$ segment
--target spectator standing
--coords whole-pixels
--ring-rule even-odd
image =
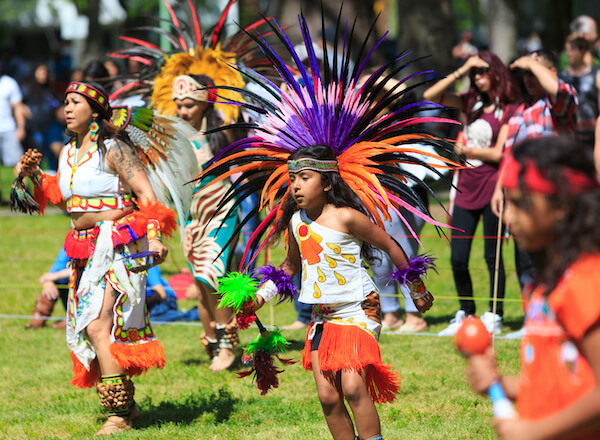
[[[565,48],[568,60],[568,64],[566,68],[560,72],[559,77],[566,82],[574,86],[578,94],[579,102],[579,111],[577,120],[576,139],[587,145],[588,147],[593,148],[594,144],[594,136],[596,120],[599,115],[600,97],[599,93],[600,87],[600,70],[596,67],[586,64],[584,58],[589,51],[589,44],[586,39],[576,34],[572,34],[566,39]]]
[[[553,52],[546,50],[540,50],[519,58],[510,65],[511,69],[521,71],[523,79],[524,87],[528,95],[528,99],[518,107],[513,116],[508,122],[505,140],[498,139],[498,143],[503,144],[503,155],[507,154],[513,148],[525,140],[543,137],[561,135],[574,136],[576,125],[576,112],[578,104],[577,92],[574,87],[566,83],[558,77],[556,68],[558,61],[557,57]],[[526,252],[515,241],[515,263],[522,294],[526,291],[525,287],[538,275],[532,260],[532,256]],[[502,216],[504,193],[498,181],[491,202],[492,210],[496,215]]]
[[[596,22],[591,16],[581,15],[571,22],[570,27],[571,33],[584,38],[588,41],[590,50],[587,51],[584,56],[584,61],[585,65],[590,66],[600,67],[600,60],[598,52],[596,48],[598,41],[597,26]],[[559,62],[558,61],[559,70],[562,70],[568,66],[568,59],[566,51],[561,52]]]
[[[456,142],[455,152],[466,158],[471,167],[461,170],[458,175],[457,194],[452,210],[451,261],[455,284],[460,300],[460,308],[448,327],[439,334],[445,336],[455,335],[464,317],[476,314],[471,276],[468,268],[472,242],[479,220],[483,219],[484,255],[489,274],[489,294],[492,299],[497,288],[497,298],[503,299],[505,291],[505,275],[502,257],[497,262],[498,248],[503,243],[497,239],[499,218],[492,211],[490,202],[498,177],[498,165],[501,155],[498,151],[498,141],[500,133],[506,130],[506,124],[517,108],[518,89],[507,68],[493,52],[483,51],[477,55],[470,57],[464,65],[426,90],[424,94],[425,99],[457,108],[464,111],[467,119],[460,140]],[[490,300],[490,311],[484,313],[482,319],[489,331],[499,332],[503,314],[503,303],[499,302],[496,308]],[[471,85],[467,93],[460,95],[446,91],[454,82],[468,74],[471,80]],[[496,269],[498,277],[495,287]]]
[[[23,104],[22,94],[18,84],[12,77],[3,74],[1,62],[0,65],[0,164],[7,166],[13,166],[17,164],[22,154],[21,142],[24,140],[26,132],[25,129],[26,120],[25,115],[25,108]]]
[[[59,101],[52,93],[53,88],[49,70],[46,64],[40,63],[33,69],[32,74],[23,89],[24,103],[28,110],[28,116],[26,124],[27,133],[29,140],[42,154],[47,168],[56,171],[58,164],[57,156],[50,153],[49,146],[48,131],[54,120],[54,110],[59,107]]]

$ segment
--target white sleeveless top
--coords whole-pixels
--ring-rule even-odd
[[[367,271],[362,265],[362,259],[360,255],[362,241],[351,235],[337,231],[318,224],[307,217],[304,210],[300,210],[292,215],[292,233],[298,244],[300,250],[302,265],[302,285],[299,301],[310,304],[329,304],[360,301],[364,300],[369,293],[379,291]]]
[[[104,159],[114,142],[111,138],[104,141],[106,152],[101,158],[97,145],[92,146],[88,152],[82,157],[74,170],[77,153],[74,141],[66,145],[66,149],[60,157],[59,166],[60,175],[59,186],[64,198],[68,203],[71,198],[75,196],[83,199],[113,197],[120,199],[125,195],[131,193],[130,186],[121,181],[118,174],[108,166]],[[75,207],[69,209],[70,212],[99,211],[114,209],[114,207],[105,206],[99,209],[83,209]],[[72,177],[72,189],[70,187],[71,175]]]

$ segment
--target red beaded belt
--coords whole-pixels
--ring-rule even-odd
[[[68,233],[63,246],[68,257],[73,260],[87,260],[93,252],[95,245],[95,241],[99,233],[100,227],[97,225],[92,228],[81,230],[73,230]],[[116,247],[132,242],[146,235],[146,222],[138,217],[137,212],[134,212],[114,221],[112,235],[113,246]]]

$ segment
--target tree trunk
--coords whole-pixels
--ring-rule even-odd
[[[99,21],[100,5],[101,0],[88,0],[88,7],[85,13],[89,19],[89,33],[86,42],[86,53],[85,57],[87,61],[100,58],[103,54],[102,33]]]
[[[412,50],[415,57],[429,57],[415,62],[411,65],[414,70],[435,69],[437,76],[442,76],[455,69],[455,63],[451,54],[456,35],[450,2],[449,0],[398,0],[398,46],[400,50]]]
[[[487,23],[489,31],[490,50],[496,54],[504,63],[508,63],[514,59],[517,55],[516,46],[517,38],[515,4],[513,0],[488,0],[488,4]]]

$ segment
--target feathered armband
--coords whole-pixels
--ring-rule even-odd
[[[171,238],[177,227],[177,214],[172,210],[168,208],[158,201],[140,200],[137,204],[138,210],[135,215],[148,225],[148,230],[149,240],[159,238],[163,235]]]
[[[400,284],[406,284],[410,290],[410,295],[413,300],[419,299],[427,294],[427,290],[421,278],[426,274],[428,270],[432,269],[437,273],[434,263],[435,259],[427,254],[422,254],[413,258],[409,258],[408,264],[401,268],[395,270],[389,275],[389,279],[386,285],[389,285],[390,282],[395,281]]]
[[[279,296],[279,300],[278,304],[287,300],[292,301],[297,297],[297,290],[291,278],[282,269],[277,269],[271,265],[267,265],[256,269],[253,273],[253,275],[258,277],[263,284],[258,293],[264,298],[265,302],[269,302],[275,295]],[[267,290],[268,289],[269,293],[267,296]],[[262,294],[264,291],[265,295]]]

